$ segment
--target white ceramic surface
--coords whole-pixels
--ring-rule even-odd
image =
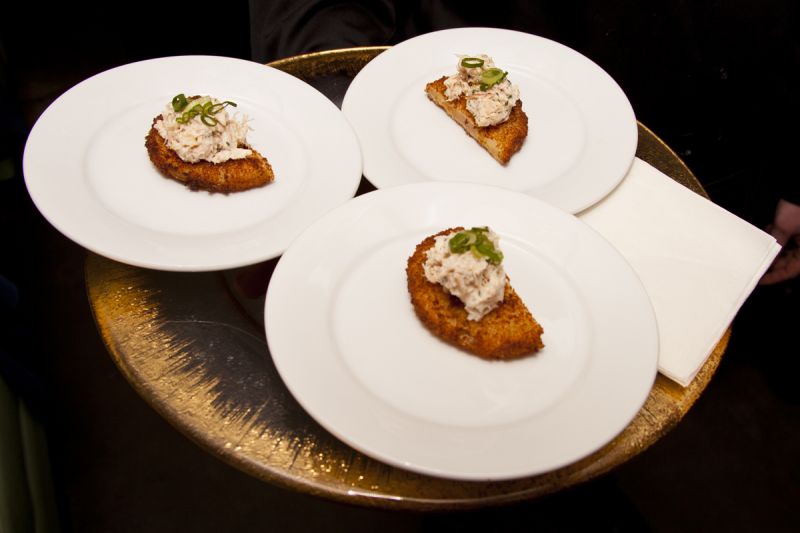
[[[400,43],[379,55],[364,67],[352,82],[343,101],[342,110],[353,126],[361,142],[364,161],[364,175],[378,188],[422,181],[464,181],[500,186],[532,195],[572,213],[578,212],[602,199],[623,178],[634,158],[638,137],[636,120],[628,99],[614,80],[596,64],[577,52],[553,41],[525,33],[491,28],[461,28],[428,33]],[[455,72],[459,54],[489,54],[498,66],[509,72],[509,79],[519,86],[524,110],[529,118],[529,134],[522,148],[505,167],[498,163],[424,94],[426,83]]]
[[[658,352],[657,326],[649,299],[633,270],[611,245],[577,218],[531,197],[500,188],[474,184],[422,183],[379,190],[356,198],[319,219],[288,248],[273,273],[266,298],[265,324],[270,353],[289,390],[319,423],[350,446],[389,464],[432,475],[471,480],[504,479],[541,473],[575,461],[607,443],[629,423],[646,399],[655,377]],[[500,235],[505,268],[515,289],[544,328],[545,348],[537,355],[509,362],[489,362],[441,342],[427,331],[414,314],[407,292],[405,266],[416,245],[430,234],[456,226],[488,225]]]
[[[89,78],[63,94],[42,114],[29,135],[24,154],[24,173],[28,189],[38,209],[63,234],[92,251],[129,264],[166,270],[197,271],[236,267],[276,257],[314,219],[353,196],[361,178],[361,158],[358,140],[337,107],[316,89],[281,71],[248,61],[221,57],[185,56],[149,60],[118,67]],[[250,117],[249,143],[270,161],[276,176],[275,182],[262,188],[226,195],[195,191],[162,176],[150,162],[143,142],[154,118],[177,93],[210,95],[236,102],[239,106],[228,110]]]

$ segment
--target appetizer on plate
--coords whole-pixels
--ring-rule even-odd
[[[502,265],[503,255],[499,248],[499,237],[487,227],[477,227],[466,230],[460,226],[442,231],[423,240],[408,260],[406,272],[408,288],[415,313],[426,327],[435,335],[447,342],[486,359],[508,360],[531,354],[543,348],[542,336],[543,330],[511,286]]]
[[[496,67],[492,59],[488,55],[459,56],[457,73],[448,77],[443,77],[426,85],[426,95],[439,106],[500,163],[506,165],[514,154],[521,149],[528,132],[528,118],[523,110],[518,88],[509,81],[506,72]]]
[[[145,145],[150,159],[162,174],[185,184],[191,189],[225,193],[237,192],[263,186],[275,180],[275,176],[267,159],[249,145],[246,140],[249,127],[246,119],[229,115],[227,111],[228,106],[236,107],[235,102],[218,100],[209,96],[196,96],[188,97],[179,93],[154,120],[145,140]]]

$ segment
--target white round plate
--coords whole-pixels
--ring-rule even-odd
[[[572,49],[547,39],[515,31],[486,28],[460,28],[429,33],[405,41],[380,54],[363,68],[350,85],[341,108],[360,138],[364,160],[364,176],[379,188],[420,181],[466,181],[498,186],[530,194],[571,213],[576,213],[594,204],[610,192],[626,174],[634,158],[638,137],[636,120],[630,103],[616,82],[596,64]],[[455,72],[459,54],[489,54],[498,66],[509,72],[509,79],[519,86],[524,109],[529,119],[529,134],[522,148],[504,168],[441,109],[431,102],[424,93],[425,84]]]
[[[399,467],[436,476],[473,480],[504,479],[538,474],[576,461],[606,444],[631,421],[647,397],[655,379],[658,350],[657,328],[650,302],[637,276],[614,247],[578,219],[539,200],[500,188],[474,184],[424,183],[379,190],[356,198],[322,217],[298,237],[281,258],[271,278],[265,305],[265,326],[270,353],[289,390],[312,417],[344,442],[374,458]],[[500,235],[505,267],[514,288],[543,327],[545,348],[536,355],[508,362],[489,362],[444,343],[428,332],[415,315],[407,291],[405,270],[408,257],[427,235],[455,226],[488,225]]]
[[[118,67],[85,80],[62,95],[42,114],[29,135],[24,154],[24,177],[33,202],[52,225],[69,238],[98,254],[136,266],[179,271],[202,271],[236,267],[277,257],[312,220],[354,196],[361,177],[360,149],[354,132],[335,105],[312,87],[281,71],[248,61],[221,57],[185,56],[149,60]],[[209,95],[236,102],[238,107],[228,109],[251,118],[248,142],[270,161],[276,176],[275,182],[262,188],[226,195],[192,190],[160,174],[149,159],[143,142],[153,120],[177,93]]]

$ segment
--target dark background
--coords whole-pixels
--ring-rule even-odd
[[[129,5],[42,5],[18,2],[1,8],[0,25],[2,52],[0,157],[12,165],[0,181],[0,226],[2,230],[0,273],[20,290],[20,302],[2,315],[3,372],[14,387],[28,399],[49,431],[55,481],[65,531],[264,531],[353,530],[425,531],[473,525],[486,530],[715,531],[790,531],[800,525],[800,482],[797,390],[797,281],[756,289],[735,322],[730,347],[706,393],[675,430],[636,459],[598,480],[539,501],[468,513],[440,514],[391,513],[345,506],[288,492],[250,478],[205,453],[170,427],[135,394],[109,359],[94,327],[84,290],[82,249],[56,232],[33,207],[22,182],[20,159],[27,132],[43,109],[70,86],[107,68],[146,58],[186,54],[212,54],[267,61],[307,51],[348,46],[392,44],[419,33],[454,26],[497,26],[531,32],[560,41],[593,59],[616,79],[631,100],[638,119],[666,141],[689,165],[714,201],[761,228],[769,222],[778,196],[796,186],[797,93],[798,59],[797,7],[790,1],[732,1],[491,3],[492,10],[461,6],[456,2],[253,2],[253,19],[247,2],[175,4],[145,0]]]

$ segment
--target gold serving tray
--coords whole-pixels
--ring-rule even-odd
[[[462,509],[530,499],[593,479],[628,461],[661,438],[680,421],[707,386],[727,346],[730,330],[725,334],[690,386],[686,389],[659,375],[641,411],[622,433],[597,452],[573,464],[542,475],[501,482],[463,482],[425,476],[395,468],[369,458],[335,439],[306,414],[286,389],[269,356],[263,328],[263,291],[249,298],[238,287],[236,279],[259,280],[264,290],[277,259],[252,267],[221,272],[191,273],[162,272],[130,266],[90,253],[85,267],[88,296],[101,335],[115,363],[138,393],[171,424],[209,452],[257,478],[301,492],[364,506],[426,510]],[[269,64],[312,84],[340,106],[349,83],[359,70],[387,47],[368,47],[321,52],[288,58]],[[650,130],[640,123],[637,156],[697,193],[706,195],[698,181],[677,155]],[[358,193],[373,189],[364,178]]]

